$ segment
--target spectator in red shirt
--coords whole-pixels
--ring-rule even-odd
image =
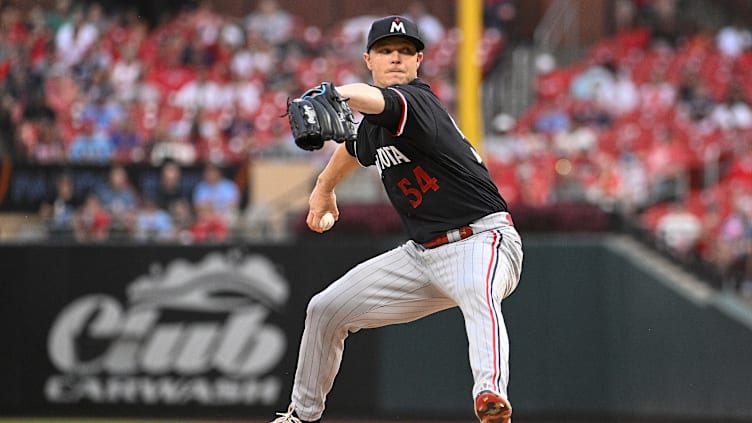
[[[192,238],[194,242],[218,242],[225,241],[228,237],[229,233],[229,229],[228,225],[223,217],[215,211],[211,203],[204,203],[196,206],[196,220],[191,229]]]
[[[95,193],[90,193],[87,197],[82,207],[78,211],[74,223],[74,230],[75,236],[78,241],[106,241],[109,237],[111,218],[109,214],[102,205],[99,199]]]
[[[723,183],[732,187],[743,187],[748,189],[752,189],[752,147],[748,145],[748,141],[744,140],[740,144],[724,178]]]

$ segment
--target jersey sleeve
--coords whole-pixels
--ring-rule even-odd
[[[422,90],[412,85],[397,85],[385,88],[380,88],[383,94],[385,102],[384,110],[378,114],[368,114],[363,117],[371,123],[387,130],[392,136],[397,137],[408,134],[416,135],[422,133],[430,136],[435,134],[435,125],[432,111],[423,97]]]
[[[384,110],[379,114],[373,114],[365,115],[365,119],[371,123],[384,128],[396,137],[402,135],[407,120],[408,110],[408,105],[407,100],[404,94],[394,87],[381,88],[385,103]]]
[[[368,140],[370,136],[373,140],[377,135],[373,133],[373,129],[362,123],[358,128],[356,140],[349,140],[345,141],[345,148],[350,155],[356,158],[361,166],[365,167],[373,165],[375,162],[375,148],[369,140]]]

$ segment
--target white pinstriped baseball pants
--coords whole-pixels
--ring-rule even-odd
[[[308,306],[291,400],[302,420],[317,420],[324,411],[326,397],[332,387],[341,362],[345,340],[349,334],[365,328],[373,328],[411,321],[458,305],[464,318],[469,345],[469,358],[474,380],[473,397],[483,390],[491,390],[507,396],[509,340],[501,311],[501,301],[512,293],[519,281],[523,256],[520,237],[514,227],[508,224],[506,213],[494,213],[471,224],[474,236],[431,249],[411,241],[360,264],[312,298]]]

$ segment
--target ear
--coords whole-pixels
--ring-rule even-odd
[[[366,53],[363,53],[363,58],[369,71],[372,71],[372,67],[369,53],[368,52],[364,52]]]
[[[424,53],[421,51],[416,54],[417,65],[418,69],[424,58]]]

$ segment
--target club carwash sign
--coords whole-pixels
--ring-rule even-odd
[[[286,303],[289,293],[288,285],[269,260],[259,255],[247,256],[231,251],[227,253],[211,253],[195,265],[179,259],[163,268],[155,264],[149,275],[139,277],[127,286],[127,305],[108,295],[92,294],[75,299],[57,315],[48,336],[48,355],[58,372],[46,379],[45,394],[47,400],[57,403],[147,404],[272,405],[279,399],[281,384],[280,377],[270,373],[285,355],[286,339],[283,330],[267,321],[267,317]]]

